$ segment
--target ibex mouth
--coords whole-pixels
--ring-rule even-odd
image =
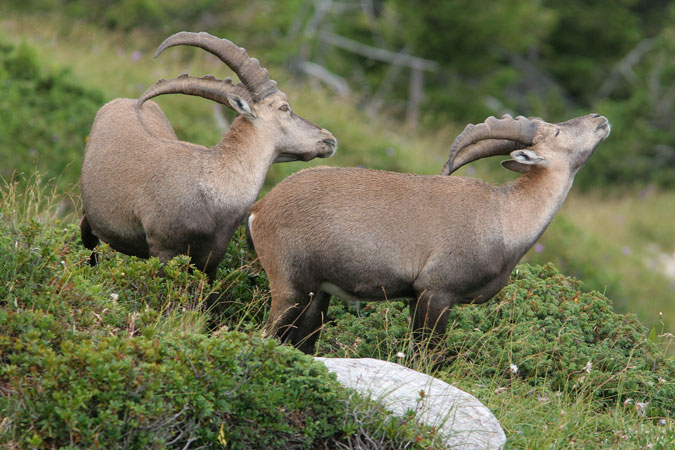
[[[604,137],[603,136],[603,140],[607,138],[609,135],[611,131],[611,125],[609,121],[609,120],[604,117],[601,117],[604,119],[603,122],[596,127],[596,131],[606,131],[606,133]]]
[[[337,149],[337,141],[333,138],[328,138],[321,141],[328,148],[329,152],[327,153],[321,153],[317,154],[317,157],[322,158],[327,158],[332,157],[335,153]]]
[[[281,153],[275,158],[274,163],[290,162],[299,161],[301,158],[301,156],[296,154],[286,153]]]

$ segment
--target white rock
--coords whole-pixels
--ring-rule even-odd
[[[443,436],[448,447],[454,449],[500,449],[506,443],[506,436],[499,422],[489,409],[473,396],[438,379],[394,363],[368,358],[329,358],[317,357],[316,359],[323,362],[330,372],[334,372],[339,382],[345,386],[367,395],[380,402],[389,410],[398,415],[403,415],[408,411],[416,411],[417,420],[427,425],[436,427]],[[424,390],[424,399],[419,393]]]

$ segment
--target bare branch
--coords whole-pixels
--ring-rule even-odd
[[[303,35],[307,38],[313,37],[315,34],[317,29],[323,20],[326,15],[330,10],[332,5],[332,0],[319,0],[315,2],[315,12],[314,14],[307,23],[303,32]]]
[[[419,109],[419,105],[423,98],[423,71],[417,68],[413,68],[409,84],[409,95],[406,113],[406,125],[413,130],[418,125]]]
[[[363,56],[392,64],[396,64],[431,72],[435,72],[439,70],[439,65],[437,62],[409,55],[380,48],[372,47],[344,37],[327,32],[323,32],[320,36],[321,41]]]
[[[617,86],[622,77],[634,84],[638,79],[637,75],[633,72],[633,67],[640,61],[643,56],[653,48],[655,42],[653,38],[648,38],[641,41],[621,60],[614,66],[609,75],[598,91],[597,98],[606,98]]]
[[[386,73],[366,107],[366,111],[372,116],[376,115],[383,102],[383,98],[389,93],[396,79],[400,74],[403,67],[397,62],[392,63]],[[407,46],[400,52],[396,56],[400,58],[407,53],[408,47]]]
[[[348,95],[351,91],[348,84],[344,79],[320,65],[309,61],[303,61],[298,64],[298,66],[303,72],[320,80],[327,84],[336,92],[340,95]]]

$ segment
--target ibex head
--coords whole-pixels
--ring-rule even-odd
[[[537,118],[530,119],[520,116],[513,118],[508,114],[499,119],[492,117],[477,125],[470,124],[455,140],[451,146],[449,158],[442,170],[441,175],[449,175],[462,166],[481,158],[498,155],[510,155],[513,159],[501,162],[505,168],[523,173],[543,168],[558,170],[569,170],[573,175],[582,167],[597,147],[610,134],[610,125],[606,118],[598,114],[591,114],[555,124],[551,124]]]
[[[187,45],[199,47],[215,55],[236,73],[241,81],[235,85],[231,79],[219,80],[212,76],[194,77],[184,74],[175,79],[161,80],[146,90],[137,103],[139,109],[145,101],[159,95],[171,93],[179,93],[198,96],[220,103],[236,111],[242,118],[273,139],[275,143],[275,162],[281,162],[312,159],[316,157],[325,158],[333,155],[337,147],[337,141],[330,132],[293,113],[286,94],[278,89],[276,81],[270,79],[267,70],[261,67],[258,59],[249,57],[245,49],[239,47],[227,39],[221,39],[207,33],[179,32],[166,39],[159,47],[155,54],[155,58],[170,46]]]

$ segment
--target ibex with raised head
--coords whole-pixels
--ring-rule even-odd
[[[146,258],[154,255],[164,262],[179,254],[190,254],[193,263],[213,281],[232,235],[257,197],[271,163],[333,156],[338,143],[331,133],[298,116],[292,111],[285,93],[281,92],[257,59],[249,57],[244,49],[225,39],[220,39],[207,33],[180,32],[166,39],[157,50],[155,57],[169,47],[187,45],[199,47],[215,55],[237,74],[241,82],[235,85],[230,79],[218,80],[211,76],[196,78],[186,75],[173,79],[160,81],[148,89],[138,100],[116,99],[103,106],[99,111],[92,127],[82,165],[81,186],[83,213],[81,232],[84,245],[91,250],[102,240],[120,252]],[[239,114],[221,141],[211,148],[180,141],[159,106],[148,99],[168,92],[199,96],[228,106]]]
[[[308,353],[312,352],[332,294],[345,299],[374,300],[409,298],[413,329],[417,338],[430,335],[436,338],[446,330],[449,307],[457,303],[484,303],[501,290],[518,261],[544,231],[568,194],[575,175],[610,131],[608,120],[596,113],[557,124],[521,117],[489,118],[480,125],[468,125],[451,146],[449,159],[439,177],[350,168],[316,168],[304,170],[284,180],[251,209],[248,225],[257,253],[270,281],[272,304],[267,330]],[[509,154],[512,159],[502,162],[505,168],[523,173],[518,179],[503,186],[494,186],[477,179],[449,175],[463,165],[484,157]]]

